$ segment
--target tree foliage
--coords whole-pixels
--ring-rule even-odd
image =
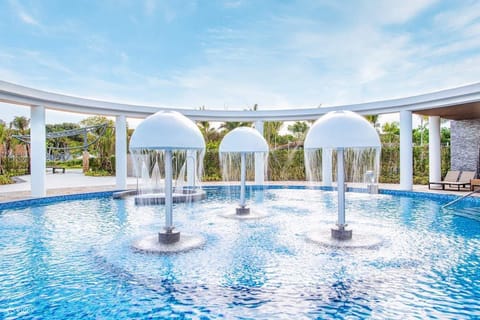
[[[309,125],[304,121],[297,121],[292,125],[288,125],[288,130],[291,131],[296,141],[302,140],[302,142],[305,138],[309,128]]]
[[[115,165],[114,161],[115,149],[115,125],[114,121],[102,116],[93,116],[79,122],[83,126],[96,126],[94,125],[108,124],[104,132],[103,132],[101,128],[97,128],[94,132],[88,134],[88,139],[90,142],[98,139],[94,144],[89,147],[88,152],[96,157],[90,160],[90,164],[91,170],[98,171],[103,171],[110,174],[115,174]]]
[[[280,134],[284,122],[276,121],[265,121],[264,126],[264,136],[270,146],[267,173],[269,180],[305,180],[304,158],[302,144],[311,122],[298,121],[288,126],[289,134]],[[92,174],[115,174],[115,130],[114,121],[102,116],[95,116],[83,120],[80,124],[66,123],[45,126],[48,133],[74,129],[81,127],[107,123],[107,128],[104,133],[100,130],[88,134],[88,142],[99,140],[88,148],[92,157],[89,164],[93,170]],[[0,175],[7,176],[25,172],[29,167],[30,160],[14,156],[14,151],[21,142],[11,137],[15,134],[29,134],[29,120],[24,117],[17,117],[9,124],[0,121],[0,143],[3,151],[0,157]],[[400,130],[398,122],[384,123],[380,131],[382,146],[379,181],[383,183],[398,183],[400,170],[399,158],[400,154]],[[218,128],[213,127],[210,122],[203,121],[196,123],[206,140],[206,150],[204,162],[204,180],[221,180],[221,171],[218,153],[218,148],[221,140],[226,133],[240,126],[251,126],[251,122],[225,122]],[[414,147],[413,152],[413,161],[414,183],[428,183],[428,127],[413,129],[412,134]],[[449,128],[441,127],[441,165],[444,175],[450,166],[450,132]],[[83,137],[79,136],[61,138],[56,145],[64,144],[70,146],[83,144]],[[376,123],[378,118],[366,116],[372,123]],[[128,136],[132,134],[133,130],[128,130]]]

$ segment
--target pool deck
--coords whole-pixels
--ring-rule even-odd
[[[80,169],[67,169],[65,173],[57,173],[47,172],[46,177],[47,196],[75,194],[92,192],[117,190],[115,183],[115,177],[111,176],[107,177],[96,177],[84,176]],[[0,202],[7,202],[16,200],[31,199],[30,184],[30,175],[17,177],[18,182],[13,184],[5,185],[0,185]],[[433,189],[429,190],[427,185],[413,185],[413,191],[418,192],[425,192],[445,194],[452,194],[461,196],[466,194],[470,191],[466,189],[461,191],[451,190],[441,190]],[[305,181],[277,181],[273,182],[266,182],[266,184],[273,185],[306,185]],[[400,184],[379,184],[380,189],[400,190]],[[137,185],[137,179],[133,177],[127,177],[127,189],[135,189]],[[221,185],[224,183],[218,182],[203,182],[202,185]],[[475,196],[480,196],[477,192]]]

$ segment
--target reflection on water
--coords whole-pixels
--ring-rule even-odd
[[[339,250],[316,245],[305,240],[307,232],[330,226],[336,221],[336,193],[313,190],[284,189],[254,190],[250,188],[247,193],[252,205],[271,213],[265,219],[241,221],[223,218],[213,213],[224,207],[234,208],[236,200],[225,196],[221,189],[208,189],[208,199],[194,204],[175,204],[177,226],[188,232],[200,233],[208,239],[204,247],[189,252],[165,256],[138,253],[131,250],[131,243],[139,237],[157,232],[161,227],[164,211],[162,206],[146,207],[134,206],[133,199],[119,200],[104,199],[66,202],[46,206],[0,212],[0,314],[4,319],[33,318],[63,319],[88,318],[130,319],[135,318],[253,318],[257,319],[288,318],[302,319],[319,318],[469,318],[480,315],[480,277],[478,272],[480,245],[480,227],[478,222],[444,213],[437,202],[413,198],[353,193],[347,193],[346,202],[350,222],[356,233],[376,232],[387,240],[376,249]]]

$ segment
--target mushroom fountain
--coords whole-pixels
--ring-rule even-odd
[[[318,172],[319,165],[316,159],[320,158],[322,154],[325,155],[323,161],[331,161],[330,155],[336,151],[337,175],[338,211],[338,220],[336,226],[331,229],[331,238],[338,241],[348,240],[352,240],[352,230],[347,228],[345,213],[345,156],[348,151],[348,159],[361,159],[350,164],[350,168],[359,170],[358,176],[364,176],[367,170],[373,170],[378,172],[381,143],[377,132],[369,122],[363,117],[351,111],[337,111],[330,112],[318,119],[312,126],[307,134],[304,145],[305,153],[305,163],[307,170],[307,175],[310,178],[323,175],[322,179],[327,180],[331,179],[331,172]],[[356,155],[350,156],[355,152],[361,152]]]
[[[223,216],[232,218],[245,219],[259,218],[265,216],[264,213],[251,211],[247,206],[246,202],[245,187],[248,167],[253,167],[253,159],[255,159],[255,155],[262,155],[267,158],[269,149],[267,143],[261,134],[255,129],[247,127],[239,127],[229,132],[222,140],[219,147],[219,154],[224,180],[240,161],[240,201],[235,214],[226,214]]]
[[[174,192],[173,184],[174,172],[178,175],[179,170],[173,170],[172,161],[180,162],[184,161],[187,165],[187,169],[201,175],[201,165],[196,168],[196,160],[202,164],[205,147],[205,142],[199,129],[193,122],[178,112],[170,111],[160,111],[148,117],[138,125],[131,138],[129,147],[138,171],[148,175],[148,169],[145,164],[145,159],[154,159],[155,165],[152,174],[155,178],[157,185],[161,184],[160,174],[161,168],[164,174],[164,181],[162,192],[151,194],[146,197],[154,204],[165,204],[165,227],[156,235],[147,237],[136,242],[133,248],[148,252],[173,252],[182,251],[202,245],[204,241],[201,236],[189,235],[180,236],[180,232],[175,229],[173,222],[173,212]],[[181,195],[192,193],[196,186],[182,186],[180,191],[174,191]],[[135,200],[136,204],[140,201],[144,205],[145,198],[140,195]],[[189,183],[194,184],[195,179],[191,178]]]

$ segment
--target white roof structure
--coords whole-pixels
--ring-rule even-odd
[[[431,182],[440,180],[440,118],[459,120],[480,118],[480,82],[450,89],[408,97],[357,104],[342,105],[322,108],[298,108],[267,110],[234,111],[186,109],[118,103],[77,97],[34,89],[0,80],[0,102],[27,106],[31,107],[32,165],[32,196],[45,196],[45,109],[110,116],[116,116],[116,173],[117,187],[121,189],[126,187],[127,163],[126,118],[146,118],[160,111],[177,111],[193,121],[255,121],[257,130],[261,130],[263,121],[285,121],[316,120],[326,113],[333,111],[352,111],[362,115],[376,115],[400,112],[400,186],[402,190],[411,190],[413,185],[412,152],[412,113],[432,116],[430,138],[435,142],[429,144],[429,169]],[[170,147],[152,138],[143,144],[134,141],[133,147],[147,146]],[[255,180],[258,185],[264,182],[260,164]],[[174,131],[164,133],[181,136]],[[185,141],[177,143],[191,144]]]
[[[160,111],[144,119],[134,131],[130,140],[130,150],[143,150],[141,149],[158,150],[189,149],[205,149],[205,142],[202,134],[196,125],[189,119],[180,113],[175,111]]]
[[[405,110],[427,115],[438,115],[448,119],[480,118],[480,83],[477,83],[455,88],[403,98],[356,104],[345,105],[321,108],[297,108],[273,110],[243,111],[205,110],[184,109],[169,107],[148,106],[110,102],[76,97],[39,90],[3,81],[0,81],[0,102],[30,106],[40,105],[50,109],[73,112],[114,116],[119,114],[134,118],[144,118],[160,110],[171,110],[180,112],[189,118],[196,121],[251,121],[262,120],[266,121],[315,120],[327,112],[339,110],[349,110],[365,115],[372,115],[399,112]]]
[[[248,127],[239,127],[229,132],[222,140],[219,147],[219,152],[222,153],[229,153],[227,152],[238,153],[244,152],[246,153],[265,152],[269,151],[268,145],[266,141],[262,135],[256,130],[252,128]]]
[[[309,130],[304,143],[304,149],[333,148],[345,148],[368,147],[381,147],[380,137],[374,127],[363,117],[351,111],[336,111],[330,112],[323,116],[314,123]]]

